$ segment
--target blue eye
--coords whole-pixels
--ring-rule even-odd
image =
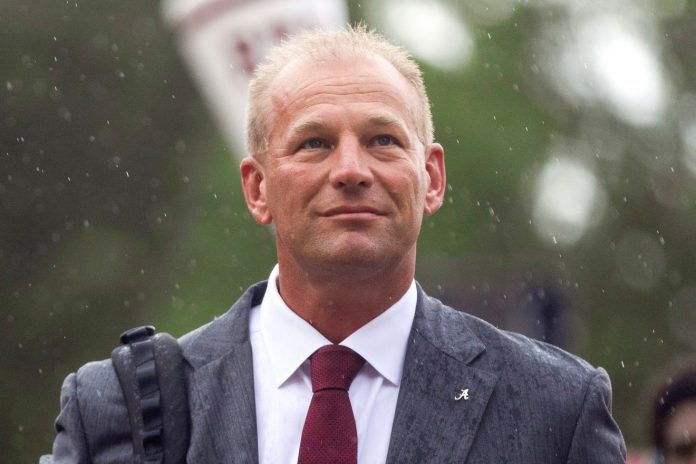
[[[304,149],[319,149],[325,146],[324,142],[322,140],[315,138],[313,138],[308,140],[303,143],[301,148]]]
[[[395,143],[395,141],[393,137],[388,135],[380,135],[375,138],[375,144],[379,146],[387,146],[391,145]]]

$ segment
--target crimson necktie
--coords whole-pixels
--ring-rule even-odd
[[[315,352],[310,358],[313,396],[308,411],[303,430],[300,445],[298,464],[357,464],[357,430],[348,394],[348,390],[356,374],[364,364],[365,360],[349,348],[338,345],[326,345]]]

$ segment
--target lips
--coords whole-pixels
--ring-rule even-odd
[[[326,217],[343,216],[384,216],[386,214],[375,208],[370,206],[356,205],[344,205],[342,206],[334,207],[324,211],[321,215]]]

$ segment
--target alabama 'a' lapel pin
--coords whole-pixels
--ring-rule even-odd
[[[469,400],[470,396],[469,394],[469,390],[468,388],[466,389],[461,389],[460,392],[455,395],[454,398],[455,401],[465,400]]]

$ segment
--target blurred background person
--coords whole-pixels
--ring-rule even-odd
[[[656,449],[656,462],[662,464],[696,464],[696,361],[691,361],[688,365],[668,376],[655,395],[653,403],[653,438]]]

